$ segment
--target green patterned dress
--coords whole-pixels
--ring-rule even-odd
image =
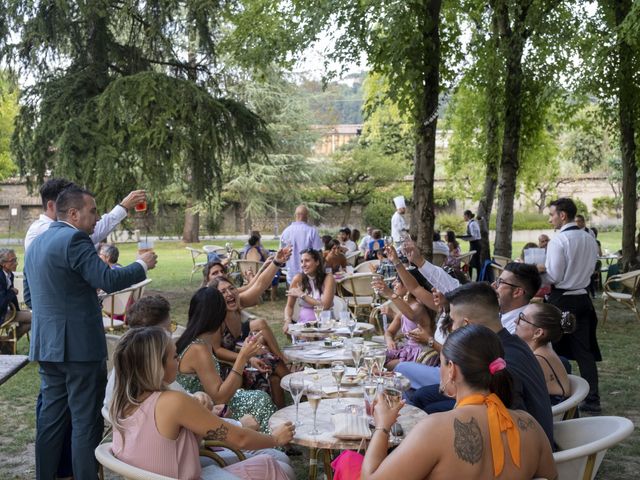
[[[231,417],[238,420],[243,416],[248,414],[254,417],[260,426],[260,431],[264,433],[271,433],[268,425],[268,421],[271,416],[277,410],[268,394],[263,391],[238,389],[231,399],[226,403],[231,410]],[[199,378],[195,373],[188,374],[178,373],[176,380],[185,390],[191,393],[204,390]],[[179,356],[179,363],[191,345],[197,343],[209,346],[203,339],[196,339],[189,344]],[[212,351],[212,360],[219,375],[220,373],[220,367],[217,359]]]

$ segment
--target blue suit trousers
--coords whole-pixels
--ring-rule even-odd
[[[98,362],[40,362],[40,367],[42,404],[37,420],[36,447],[36,473],[39,480],[55,480],[69,418],[72,426],[71,442],[74,480],[96,480],[98,467],[94,452],[102,437],[104,425],[101,413],[107,379],[105,360]]]

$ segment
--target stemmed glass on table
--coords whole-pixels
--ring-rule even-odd
[[[317,427],[317,412],[320,402],[322,398],[322,390],[321,386],[317,384],[313,384],[307,388],[307,399],[309,404],[312,409],[314,414],[314,418],[313,429],[310,433],[313,435],[316,435],[320,433]]]
[[[368,378],[371,379],[373,373],[373,369],[375,360],[375,358],[372,351],[368,351],[364,353],[363,359],[364,365],[366,369],[368,374]]]
[[[331,364],[331,373],[337,384],[337,399],[336,406],[338,410],[342,403],[341,400],[341,392],[340,388],[342,379],[345,371],[345,366],[344,362],[340,361],[333,361]]]
[[[354,334],[355,331],[357,327],[357,323],[356,319],[351,316],[350,316],[348,320],[347,321],[347,327],[349,331],[350,335],[350,338],[353,338]]]
[[[373,351],[374,359],[374,364],[378,369],[379,374],[378,372],[379,377],[382,377],[384,368],[384,365],[386,361],[386,351],[381,349]]]
[[[301,398],[304,393],[305,389],[305,385],[304,376],[301,374],[293,374],[289,379],[289,389],[294,401],[296,408],[296,414],[295,425],[297,426],[301,425],[298,412],[299,410],[299,405]]]
[[[363,351],[363,345],[354,343],[352,343],[351,348],[351,352],[352,358],[354,362],[355,368],[357,373],[358,370],[360,365],[360,361],[362,357]]]

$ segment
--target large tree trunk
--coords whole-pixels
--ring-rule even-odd
[[[183,242],[188,243],[199,243],[199,213],[193,212],[193,207],[197,199],[189,198],[185,210],[185,218],[183,232]],[[189,36],[189,45],[188,58],[190,66],[191,67],[188,73],[188,79],[195,83],[197,78],[195,46],[196,36],[195,31],[192,27]],[[192,179],[192,171],[189,169],[186,173],[186,177],[189,184]],[[193,193],[189,193],[188,195],[193,195]]]
[[[195,212],[194,214],[192,207],[194,203],[189,199],[185,211],[185,218],[182,239],[184,243],[199,243],[199,213]]]
[[[640,100],[637,88],[634,82],[634,67],[635,62],[633,48],[623,39],[618,42],[618,72],[617,79],[619,92],[618,107],[620,129],[623,179],[622,184],[623,213],[622,262],[624,271],[637,267],[635,239],[637,198],[637,171],[635,134],[636,106]],[[616,26],[620,26],[631,10],[631,0],[615,0],[615,12]]]
[[[485,177],[482,196],[479,202],[477,212],[481,235],[481,250],[480,255],[481,265],[491,257],[489,233],[489,225],[497,184],[498,168],[500,157],[500,143],[499,134],[500,118],[498,109],[500,104],[497,100],[500,96],[499,88],[500,80],[500,62],[495,54],[487,73],[487,81],[485,87],[485,101],[487,106],[486,127]],[[497,20],[494,12],[492,16],[492,33],[491,42],[494,47],[493,51],[498,52],[498,37]]]
[[[520,136],[522,120],[522,84],[523,80],[522,63],[522,57],[525,40],[522,23],[526,18],[526,10],[524,6],[513,29],[511,28],[508,10],[505,2],[498,2],[496,12],[502,46],[501,51],[505,54],[506,62],[504,101],[504,130],[500,168],[498,178],[498,203],[496,219],[496,236],[494,254],[511,258],[512,250],[513,207],[516,189],[516,183],[519,166],[519,156]]]
[[[415,153],[415,167],[413,191],[413,211],[411,225],[411,233],[418,246],[429,259],[432,257],[434,217],[434,191],[435,153],[439,84],[440,48],[439,26],[440,18],[441,0],[427,0],[425,21],[422,27],[423,49],[423,64],[425,70],[423,74],[422,101],[418,108],[417,123],[418,123]]]

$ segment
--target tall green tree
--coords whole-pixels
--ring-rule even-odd
[[[101,206],[105,207],[134,187],[144,187],[155,193],[172,183],[181,184],[190,205],[217,195],[221,189],[224,162],[245,163],[270,146],[270,139],[264,122],[243,104],[225,95],[224,87],[217,75],[218,56],[217,43],[223,29],[220,21],[229,5],[213,0],[159,0],[154,2],[102,0],[84,3],[72,1],[36,2],[9,0],[3,19],[2,59],[33,78],[33,84],[24,90],[13,140],[14,151],[21,170],[32,182],[42,182],[46,172],[67,176],[93,189]],[[185,228],[184,241],[197,241],[198,217],[188,215],[189,227]]]
[[[309,0],[292,0],[295,19],[299,22],[297,27],[307,41],[303,46],[317,39],[322,31],[330,31],[335,41],[335,49],[329,55],[333,60],[344,63],[359,62],[363,54],[367,57],[371,72],[382,75],[388,80],[391,99],[396,102],[402,111],[408,114],[415,138],[413,207],[412,230],[418,244],[427,254],[431,254],[434,217],[433,205],[434,199],[435,146],[438,111],[438,99],[441,83],[441,47],[455,49],[455,42],[441,42],[441,34],[451,34],[447,29],[441,30],[443,0],[421,0],[406,2],[382,0],[374,2],[356,2],[344,0],[331,0],[324,2]]]
[[[0,71],[0,180],[9,177],[17,172],[17,168],[12,159],[10,148],[10,142],[14,127],[14,121],[18,111],[18,98],[19,92],[16,80],[9,72],[4,71]]]
[[[599,99],[602,113],[600,121],[609,127],[619,142],[622,177],[623,230],[622,239],[622,263],[625,269],[637,268],[635,237],[637,214],[637,189],[638,137],[640,130],[640,19],[640,8],[637,2],[630,0],[598,0],[595,14],[585,18],[585,35],[582,40],[582,91]]]

